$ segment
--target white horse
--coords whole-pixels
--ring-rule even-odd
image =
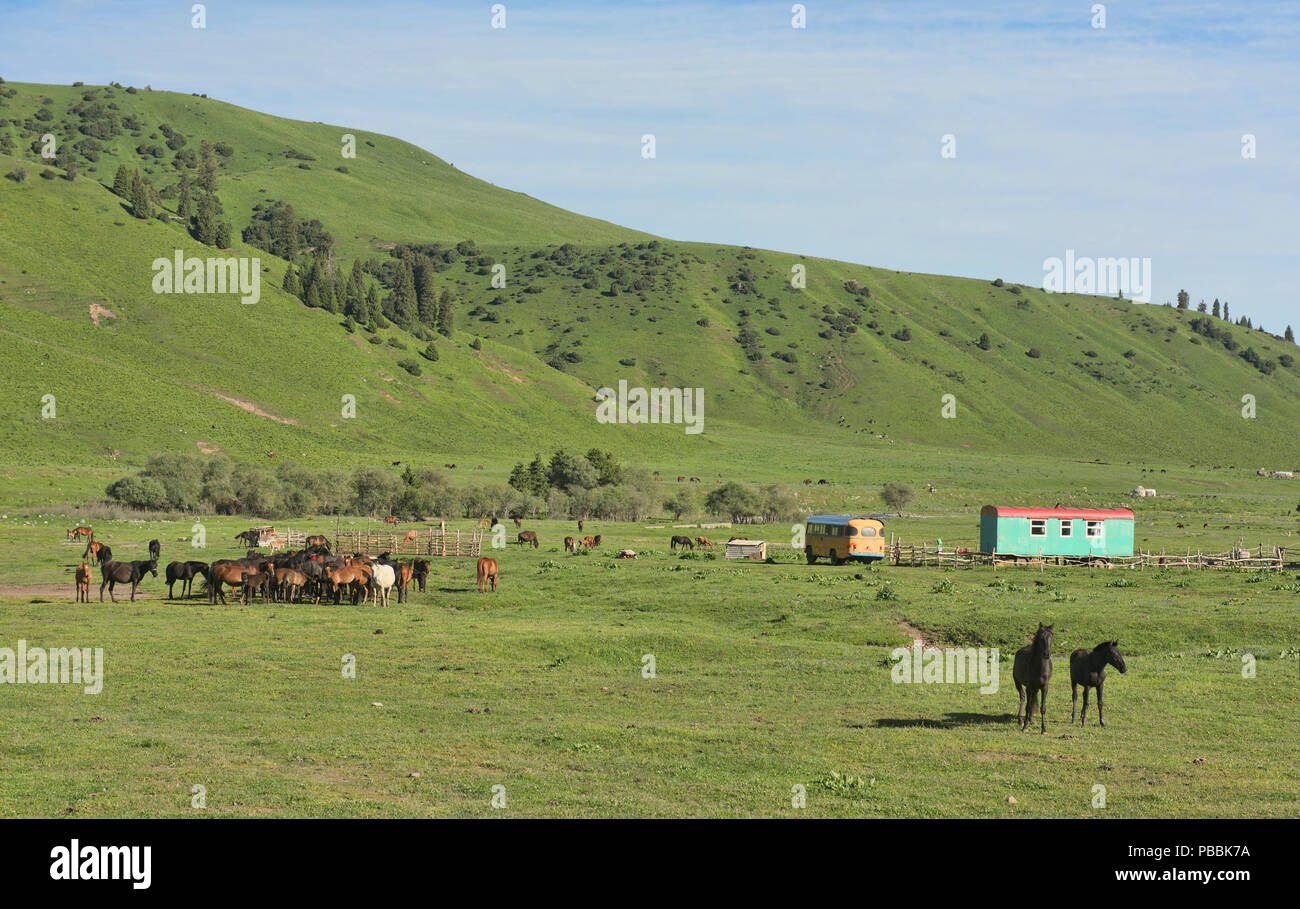
[[[373,581],[378,590],[377,599],[381,600],[384,607],[389,606],[389,594],[396,581],[395,571],[392,566],[380,563],[375,563],[373,573]]]

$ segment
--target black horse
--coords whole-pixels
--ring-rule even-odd
[[[100,546],[96,556],[98,564],[101,566],[113,561],[112,550],[106,543]]]
[[[430,568],[430,564],[428,560],[420,558],[413,561],[413,579],[417,584],[420,592],[425,592],[425,587]]]
[[[1073,723],[1078,696],[1078,686],[1083,686],[1083,706],[1079,717],[1081,727],[1085,725],[1090,686],[1097,688],[1097,712],[1100,725],[1104,727],[1102,691],[1105,679],[1105,670],[1107,665],[1113,666],[1122,674],[1126,672],[1126,663],[1117,646],[1117,641],[1107,641],[1098,645],[1092,650],[1080,649],[1073,652],[1070,658],[1070,669],[1072,685],[1072,710],[1071,723]]]
[[[670,542],[670,549],[675,551],[679,545],[691,550],[694,550],[694,542],[688,536],[672,535]]]
[[[154,539],[148,542],[148,549],[150,557],[155,562],[160,558],[161,548],[159,540]]]
[[[260,541],[260,535],[258,531],[254,530],[247,530],[236,535],[235,540],[243,542],[246,548],[252,548],[258,546]]]
[[[147,572],[157,577],[157,560],[140,560],[129,562],[107,562],[102,569],[102,580],[100,592],[100,602],[102,602],[105,587],[107,586],[111,600],[115,603],[114,589],[115,583],[131,583],[131,601],[134,601],[137,587]]]
[[[1041,621],[1031,644],[1019,650],[1015,655],[1013,667],[1013,676],[1019,696],[1018,718],[1023,733],[1032,719],[1035,695],[1039,695],[1040,732],[1045,734],[1045,708],[1047,691],[1052,672],[1051,648],[1054,637],[1052,625],[1044,626]],[[1026,690],[1028,694],[1028,701],[1026,705]]]
[[[197,575],[208,581],[209,571],[209,564],[199,561],[175,561],[168,564],[166,568],[166,579],[169,586],[168,599],[174,599],[174,583],[178,581],[182,582],[182,599],[191,594],[193,578]]]

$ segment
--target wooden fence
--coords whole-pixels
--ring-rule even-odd
[[[1282,570],[1286,564],[1286,552],[1283,547],[1260,544],[1254,550],[1239,545],[1224,553],[1210,553],[1188,550],[1184,553],[1140,550],[1132,557],[1038,556],[978,553],[970,546],[930,546],[927,541],[920,544],[905,544],[897,538],[890,543],[887,559],[891,564],[908,567],[938,567],[965,568],[977,566],[1006,567],[1116,567],[1143,570],[1165,568],[1201,569],[1235,567],[1253,569]]]
[[[357,552],[372,556],[387,552],[393,557],[479,557],[482,548],[483,531],[479,529],[469,531],[427,528],[422,531],[416,531],[414,539],[408,539],[408,532],[396,531],[338,531],[332,546],[335,552],[352,553]]]

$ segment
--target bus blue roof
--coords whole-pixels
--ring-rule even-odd
[[[851,520],[863,519],[872,520],[883,521],[885,515],[874,514],[858,515],[842,515],[814,515],[807,518],[807,522],[814,522],[830,524],[845,524]]]

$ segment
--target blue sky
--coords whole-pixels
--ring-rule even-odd
[[[506,29],[491,28],[492,3],[208,2],[206,30],[190,28],[190,0],[0,2],[0,75],[17,81],[137,84],[207,95],[269,113],[392,134],[425,147],[468,173],[570,209],[675,239],[749,245],[910,270],[1042,283],[1044,258],[1076,255],[1150,257],[1156,303],[1187,287],[1194,303],[1219,297],[1274,332],[1300,321],[1300,117],[1300,5],[1287,2],[1107,2],[1105,29],[1092,28],[1093,2],[806,2],[807,28],[791,28],[792,3],[506,2]],[[655,159],[641,157],[641,136],[656,136]],[[1256,136],[1257,158],[1241,157],[1245,133]],[[956,136],[956,158],[939,154],[945,133]]]

